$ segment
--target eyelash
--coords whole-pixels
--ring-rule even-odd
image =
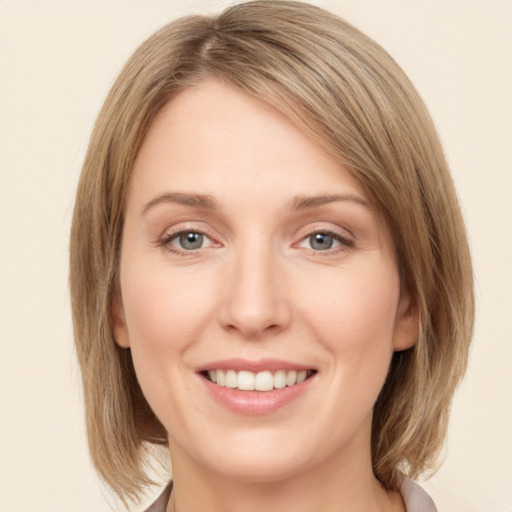
[[[323,255],[327,256],[334,255],[344,252],[355,246],[354,241],[349,239],[343,234],[334,230],[324,229],[318,229],[311,232],[301,239],[296,245],[302,244],[316,235],[324,235],[332,237],[335,241],[339,243],[337,247],[324,250],[318,250],[311,248],[307,249],[311,251],[316,255]]]
[[[339,253],[344,252],[355,246],[354,241],[349,239],[344,235],[334,230],[323,230],[319,229],[309,233],[293,246],[299,246],[315,235],[324,235],[332,237],[335,241],[339,243],[337,247],[324,250],[316,250],[312,248],[306,248],[315,254],[331,255],[335,255]],[[183,250],[171,245],[171,242],[177,239],[182,235],[193,234],[199,235],[205,237],[211,241],[211,245],[214,245],[215,243],[210,235],[204,231],[193,229],[187,229],[165,234],[157,244],[172,253],[184,257],[196,255],[197,251],[210,247],[201,247],[197,249]]]
[[[214,243],[211,236],[210,236],[205,232],[201,230],[193,229],[186,229],[178,231],[171,233],[167,233],[158,241],[158,245],[162,247],[172,253],[181,256],[191,256],[196,254],[200,249],[205,249],[202,247],[197,249],[191,250],[182,250],[172,245],[171,246],[171,242],[177,239],[183,235],[194,234],[202,236],[212,241],[212,246]]]

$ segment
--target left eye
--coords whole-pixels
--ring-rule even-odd
[[[332,249],[337,247],[341,245],[343,241],[340,236],[336,235],[332,233],[324,232],[317,232],[311,234],[304,239],[302,241],[300,245],[317,251],[324,251]]]
[[[205,235],[203,233],[191,231],[177,233],[168,238],[167,244],[181,250],[186,251],[191,251],[203,248],[211,245],[211,240]]]

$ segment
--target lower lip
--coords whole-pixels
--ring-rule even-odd
[[[246,415],[261,415],[270,414],[285,406],[298,398],[306,392],[314,379],[315,375],[308,378],[303,382],[287,387],[270,391],[243,391],[222,386],[217,385],[200,375],[207,389],[220,404],[234,412]]]

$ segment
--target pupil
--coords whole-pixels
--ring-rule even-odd
[[[326,250],[332,248],[333,240],[332,236],[324,233],[317,233],[314,235],[312,235],[311,246],[313,249],[320,250]]]
[[[199,249],[202,245],[203,239],[203,234],[198,233],[189,232],[191,233],[182,234],[180,237],[180,243],[183,248],[189,250]]]

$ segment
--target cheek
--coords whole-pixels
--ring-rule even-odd
[[[308,295],[302,294],[302,315],[311,330],[315,331],[316,337],[330,355],[333,382],[338,389],[351,389],[346,399],[362,405],[367,402],[368,407],[372,407],[386,377],[393,351],[393,337],[400,286],[397,272],[371,272],[352,268],[345,271],[336,271],[328,278],[310,283]]]
[[[126,270],[122,284],[123,303],[132,347],[144,346],[157,351],[163,350],[178,351],[185,348],[195,337],[212,310],[213,284],[197,273],[157,272],[149,266],[146,270],[139,268]]]
[[[379,273],[360,269],[341,269],[309,281],[302,292],[297,292],[296,296],[301,297],[299,304],[302,314],[307,316],[312,323],[325,334],[324,339],[334,341],[336,346],[347,344],[356,347],[365,341],[371,343],[391,339],[394,328],[400,288],[399,280],[396,272]]]
[[[199,274],[183,276],[176,272],[157,270],[153,264],[143,267],[134,265],[123,269],[121,280],[122,298],[133,361],[138,381],[147,400],[153,410],[165,425],[170,424],[166,417],[167,411],[178,409],[179,395],[168,390],[181,388],[187,384],[186,376],[191,372],[187,363],[187,355],[189,350],[200,337],[212,313],[214,292],[214,284],[206,285],[204,277]]]

